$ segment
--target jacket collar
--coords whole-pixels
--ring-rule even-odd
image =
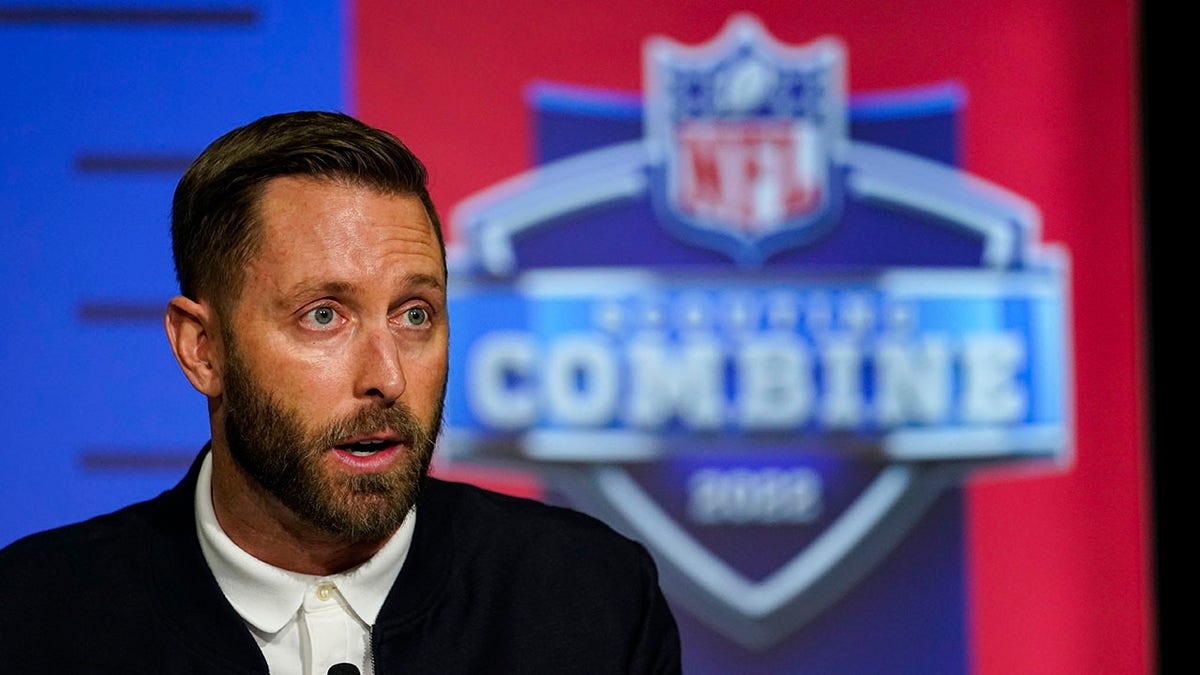
[[[206,444],[181,482],[158,497],[146,503],[146,525],[141,562],[159,619],[164,625],[174,629],[179,639],[191,645],[210,661],[221,662],[237,670],[266,673],[267,666],[260,650],[239,616],[225,598],[202,556],[193,513],[193,497],[201,462],[210,447]]]

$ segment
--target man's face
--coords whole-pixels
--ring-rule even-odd
[[[232,458],[246,473],[295,514],[326,533],[350,541],[382,538],[394,531],[413,504],[429,464],[440,423],[447,369],[448,333],[444,269],[439,244],[424,208],[417,197],[380,194],[374,189],[306,178],[286,177],[269,181],[258,205],[262,234],[260,252],[248,267],[242,292],[223,329],[226,350],[222,400],[225,436]]]

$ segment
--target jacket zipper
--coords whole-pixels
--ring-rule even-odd
[[[374,638],[374,625],[370,626],[368,631],[369,645],[370,671],[373,675],[378,675],[376,667],[376,646]]]

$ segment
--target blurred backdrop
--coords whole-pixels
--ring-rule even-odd
[[[298,109],[340,109],[396,133],[426,162],[452,250],[453,367],[437,475],[588,509],[650,547],[681,626],[687,672],[1150,672],[1154,651],[1150,563],[1136,81],[1138,6],[1127,2],[606,2],[177,1],[5,2],[0,3],[0,281],[14,312],[0,334],[4,439],[0,448],[0,543],[116,508],[172,486],[208,437],[205,403],[177,371],[161,329],[161,312],[175,289],[168,234],[170,194],[187,164],[217,135],[265,114]]]

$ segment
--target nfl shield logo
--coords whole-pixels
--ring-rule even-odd
[[[775,250],[813,238],[837,214],[841,192],[835,169],[845,134],[844,52],[837,40],[825,39],[800,48],[777,43],[754,17],[742,16],[730,22],[723,33],[707,45],[688,47],[662,37],[648,43],[646,55],[646,109],[647,141],[656,166],[653,195],[660,216],[680,236],[696,244],[721,250],[743,263],[757,265]]]

